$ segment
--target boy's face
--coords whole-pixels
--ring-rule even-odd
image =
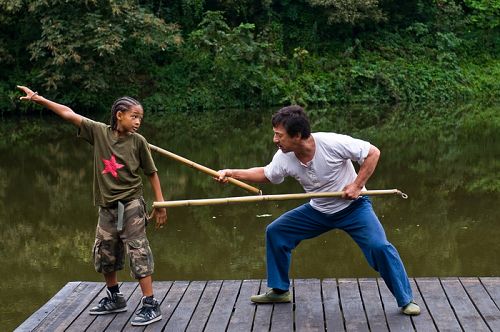
[[[137,132],[141,125],[144,113],[142,106],[138,105],[134,105],[128,110],[124,112],[119,111],[117,113],[118,127],[122,129],[123,132]]]

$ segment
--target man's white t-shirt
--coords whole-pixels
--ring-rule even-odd
[[[315,142],[316,149],[313,159],[305,165],[297,159],[294,152],[283,153],[280,149],[277,151],[272,160],[264,169],[264,173],[267,179],[272,183],[277,184],[282,182],[286,176],[291,176],[298,180],[306,192],[325,192],[342,191],[345,186],[353,182],[357,175],[353,165],[351,161],[356,161],[361,165],[369,152],[371,144],[368,142],[350,137],[350,136],[332,133],[317,132],[311,134]],[[324,213],[331,214],[339,211],[347,207],[353,201],[340,198],[313,198],[310,202],[311,206],[317,210]]]

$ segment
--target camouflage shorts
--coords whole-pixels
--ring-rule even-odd
[[[107,273],[123,269],[125,253],[127,255],[131,272],[131,276],[137,279],[152,275],[154,268],[154,262],[152,252],[150,248],[145,229],[147,216],[144,199],[140,198],[124,203],[123,230],[118,232],[117,227],[117,219],[118,211],[117,207],[110,208],[104,207],[99,207],[99,218],[96,233],[96,237],[93,252],[94,263],[96,271],[100,273]]]

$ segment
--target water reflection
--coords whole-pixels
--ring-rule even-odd
[[[334,131],[351,134],[369,140],[383,151],[377,171],[368,184],[369,189],[400,188],[411,197],[407,200],[394,197],[373,198],[374,206],[391,241],[399,250],[410,276],[500,276],[498,260],[500,229],[497,225],[499,190],[499,107],[491,107],[472,111],[438,110],[431,122],[423,112],[410,118],[385,109],[318,110],[310,111],[314,131]],[[92,162],[90,146],[74,137],[74,130],[57,119],[38,120],[37,125],[51,133],[10,145],[2,144],[0,165],[0,257],[4,279],[0,287],[0,322],[9,328],[15,327],[47,300],[68,281],[79,280],[101,281],[101,276],[94,272],[90,259],[97,214],[92,204]],[[193,280],[265,278],[264,234],[265,226],[282,213],[303,203],[299,201],[282,201],[206,207],[170,208],[168,226],[160,231],[148,230],[156,262],[155,278],[159,280]],[[266,164],[275,152],[269,120],[271,112],[245,112],[225,114],[170,115],[161,119],[147,117],[143,133],[152,143],[212,168],[257,166]],[[291,269],[291,277],[369,277],[375,275],[352,240],[340,231],[333,231],[313,240],[303,242],[295,251]],[[238,196],[248,195],[241,188],[219,185],[206,175],[159,155],[155,156],[165,194],[168,200]],[[259,185],[265,194],[301,192],[300,186],[291,179],[280,185]],[[12,125],[4,122],[2,132],[11,131]],[[120,274],[122,280],[129,280],[128,271]],[[147,180],[147,202],[152,202]],[[54,133],[54,126],[61,129]]]

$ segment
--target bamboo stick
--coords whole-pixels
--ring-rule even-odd
[[[327,192],[307,193],[289,194],[267,195],[256,196],[234,197],[225,198],[205,199],[183,200],[174,201],[154,202],[153,204],[153,208],[166,207],[198,206],[227,204],[238,203],[245,203],[267,201],[293,200],[300,199],[334,197],[340,197],[344,194],[341,190],[340,192]],[[374,190],[362,191],[360,195],[380,195],[395,194],[399,195],[406,200],[408,196],[397,189],[391,189],[389,190]]]
[[[185,164],[198,170],[214,177],[219,177],[218,172],[214,170],[199,164],[188,159],[175,154],[171,152],[153,145],[149,143],[149,146],[152,150],[170,158]],[[228,182],[240,187],[250,192],[257,194],[262,195],[262,191],[255,187],[249,185],[241,181],[228,177]]]

